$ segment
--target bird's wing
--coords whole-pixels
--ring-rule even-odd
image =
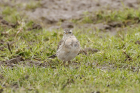
[[[58,50],[64,41],[63,39],[58,43],[57,50]],[[49,58],[54,58],[58,55],[55,54],[48,57]]]
[[[57,50],[58,50],[64,41],[63,39],[58,43]]]

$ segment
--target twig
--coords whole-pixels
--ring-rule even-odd
[[[66,83],[63,85],[61,89],[63,90],[68,84],[73,83],[74,83],[74,80],[72,79],[68,79]]]
[[[12,55],[11,47],[10,49],[10,45],[11,44],[7,43],[8,49]]]

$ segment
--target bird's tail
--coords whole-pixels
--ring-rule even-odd
[[[47,58],[55,58],[56,56],[56,54],[52,55]]]

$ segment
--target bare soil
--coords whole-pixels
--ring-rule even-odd
[[[61,20],[61,21],[65,21],[71,19],[80,19],[82,16],[84,11],[85,12],[92,12],[102,10],[106,10],[123,9],[125,7],[129,8],[133,8],[137,9],[139,7],[140,1],[138,0],[29,0],[31,1],[25,0],[0,0],[1,5],[9,6],[14,7],[16,7],[18,11],[20,11],[22,10],[29,18],[30,19],[36,20],[40,22],[41,23],[43,22],[45,24],[54,24]],[[33,7],[29,9],[28,10],[27,5],[32,6],[34,4],[36,4],[36,7]]]

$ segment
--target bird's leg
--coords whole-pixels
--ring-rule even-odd
[[[63,65],[66,66],[67,66],[72,62],[70,61],[63,61]]]
[[[63,61],[64,66],[69,66],[70,62],[71,61]]]
[[[66,62],[67,61],[63,61],[63,65],[65,66]]]
[[[68,61],[68,66],[71,62],[72,61]]]

